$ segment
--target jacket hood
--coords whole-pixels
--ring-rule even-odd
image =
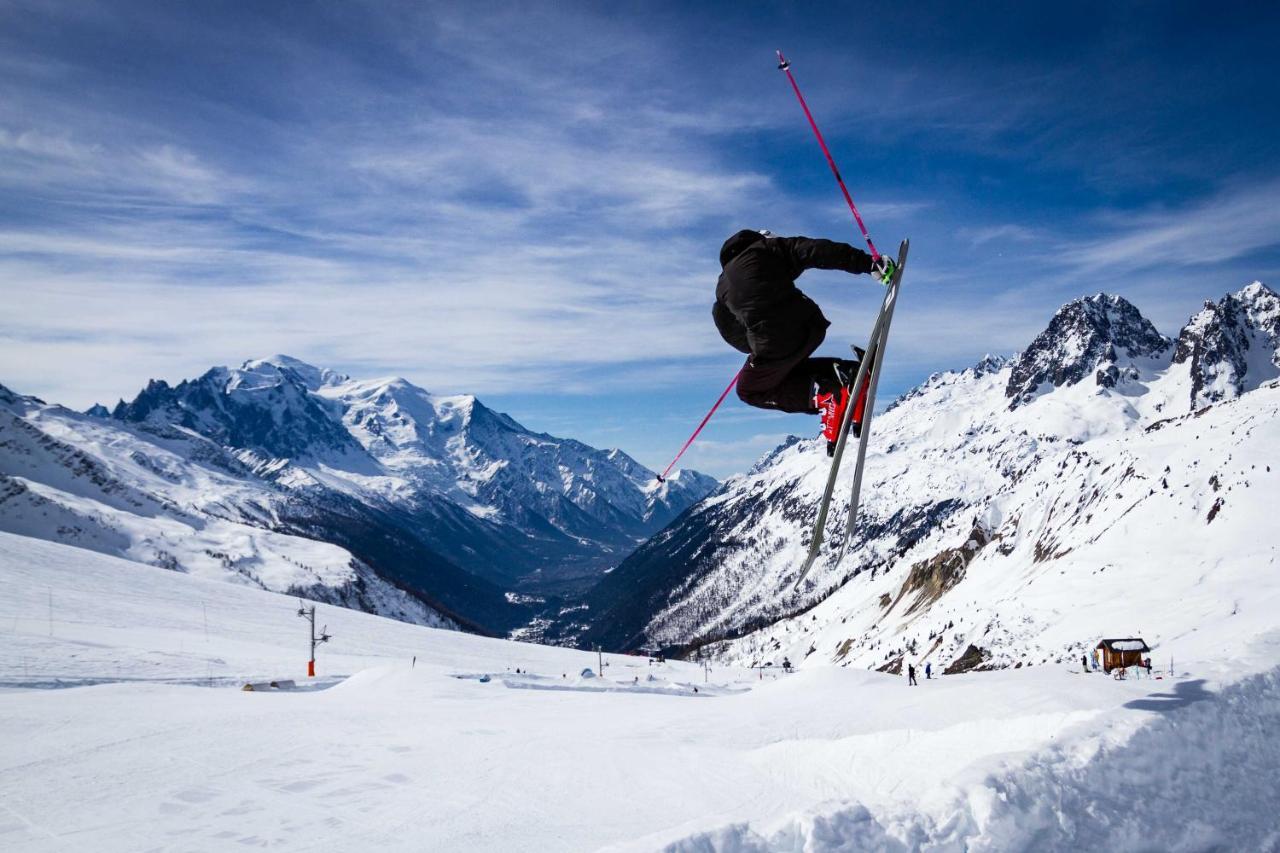
[[[758,231],[750,230],[740,230],[725,241],[721,248],[719,257],[722,268],[725,266],[744,250],[756,242],[765,239]]]

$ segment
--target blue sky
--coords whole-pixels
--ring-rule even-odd
[[[851,220],[772,51],[783,48],[879,246],[913,238],[912,260],[890,346],[882,397],[889,399],[932,373],[1024,347],[1063,301],[1100,291],[1124,294],[1169,335],[1203,302],[1257,279],[1280,283],[1280,12],[1263,4],[862,4],[115,3],[0,2],[0,383],[75,407],[132,396],[151,377],[175,380],[278,351],[360,376],[400,374],[438,393],[473,393],[533,428],[622,449],[661,469],[737,369],[740,357],[717,337],[709,316],[720,241],[741,226],[858,241]],[[790,433],[814,434],[817,420],[756,411],[732,401],[685,460],[720,477],[744,468]],[[809,272],[800,282],[833,320],[825,352],[865,338],[879,294],[868,278]]]

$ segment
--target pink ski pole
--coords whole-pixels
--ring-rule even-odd
[[[663,472],[657,476],[658,482],[663,482],[672,469],[697,437],[737,382],[741,372],[739,370],[726,388],[695,430]]]
[[[869,234],[845,184],[834,160],[798,86],[790,69],[790,64],[778,49],[779,69],[785,72],[835,177],[857,224],[867,244],[873,259],[878,259],[880,254],[875,247]]]

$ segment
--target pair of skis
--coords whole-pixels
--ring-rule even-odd
[[[852,538],[858,510],[866,452],[870,434],[877,387],[884,362],[884,355],[910,242],[905,239],[900,245],[897,263],[887,288],[852,389],[861,389],[864,382],[868,383],[859,439],[844,537],[836,561],[837,567],[844,556]],[[849,436],[855,404],[856,390],[845,409],[828,477],[804,564],[792,588],[798,590],[810,571],[818,556],[825,538],[825,527],[842,460]]]

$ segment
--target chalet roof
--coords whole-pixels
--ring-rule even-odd
[[[1104,639],[1099,642],[1097,648],[1104,648],[1110,651],[1117,652],[1125,651],[1148,652],[1151,650],[1141,638],[1124,638],[1122,639]]]

